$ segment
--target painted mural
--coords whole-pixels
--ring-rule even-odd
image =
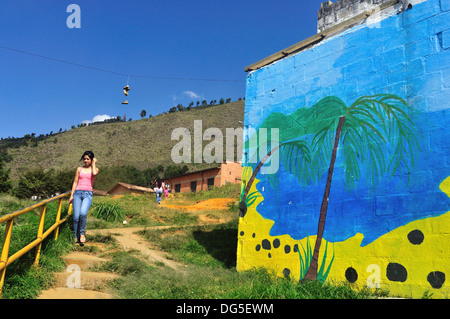
[[[395,295],[419,298],[426,296],[449,298],[450,214],[450,129],[450,89],[446,90],[443,78],[450,67],[450,52],[442,42],[443,33],[450,32],[450,20],[444,20],[450,10],[438,0],[429,0],[408,11],[385,19],[376,28],[361,26],[314,48],[251,73],[247,81],[245,125],[248,133],[243,159],[238,250],[238,270],[266,267],[285,277],[326,281],[346,282],[357,288],[382,288]],[[331,60],[329,50],[335,51],[338,45],[341,50]],[[269,166],[277,167],[275,171],[267,173],[263,169]],[[437,21],[447,23],[430,31]],[[374,39],[369,45],[361,39]],[[399,38],[391,38],[394,29]],[[435,47],[429,43],[433,38]]]

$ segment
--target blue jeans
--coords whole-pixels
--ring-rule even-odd
[[[161,192],[161,190],[157,190],[155,191],[156,195],[156,201],[159,205],[161,201],[162,190]]]
[[[93,193],[92,191],[76,190],[73,197],[73,221],[74,235],[78,240],[80,236],[85,234],[85,230],[88,211],[92,203]]]

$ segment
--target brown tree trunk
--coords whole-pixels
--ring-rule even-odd
[[[259,171],[263,165],[272,154],[278,149],[280,145],[279,145],[276,147],[267,154],[259,163],[253,172],[251,177],[247,183],[244,193],[242,201],[246,202],[245,201],[245,200],[256,176]]]
[[[332,177],[336,158],[340,135],[344,121],[345,121],[345,116],[340,116],[336,132],[335,140],[332,152],[331,160],[329,168],[327,180],[324,194],[320,212],[317,235],[312,260],[309,268],[307,273],[304,278],[306,280],[317,280],[318,260],[319,252],[323,235],[324,230],[330,192],[331,186]]]
[[[239,217],[244,217],[246,214],[247,210],[247,206],[245,202],[246,198],[251,187],[256,177],[256,175],[259,171],[263,165],[272,154],[278,149],[280,145],[276,147],[267,154],[259,163],[253,172],[251,177],[247,183],[246,188],[245,188],[242,200],[239,204]]]

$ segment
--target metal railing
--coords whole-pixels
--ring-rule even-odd
[[[64,219],[61,220],[61,212],[63,199],[70,196],[70,192],[65,193],[40,202],[36,204],[0,217],[0,224],[6,222],[6,226],[4,234],[4,240],[0,258],[0,297],[1,299],[6,270],[6,267],[35,247],[36,249],[34,264],[36,267],[39,263],[39,259],[43,240],[55,230],[55,240],[57,240],[59,232],[59,226],[65,222],[72,213],[72,204],[69,204],[67,215]],[[33,210],[39,208],[40,208],[40,217],[36,239],[9,257],[9,247],[10,247],[13,224],[15,218]],[[44,232],[44,226],[47,204],[57,200],[59,200],[58,204],[55,223]]]

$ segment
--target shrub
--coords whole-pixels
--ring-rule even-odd
[[[118,205],[110,204],[102,203],[104,204],[98,204],[93,211],[93,215],[97,218],[112,222],[125,219],[125,211],[120,207]]]

